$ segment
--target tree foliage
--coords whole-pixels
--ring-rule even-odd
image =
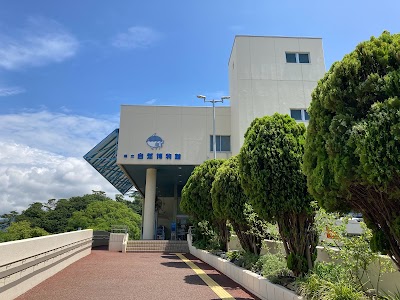
[[[125,200],[122,194],[117,194],[115,197],[115,198],[117,202],[121,202],[125,204],[130,208],[136,213],[140,215],[142,215],[143,207],[143,196],[138,192],[140,191],[132,191],[134,192],[130,192],[128,196],[133,200],[129,201],[131,200]]]
[[[306,179],[301,169],[305,138],[305,128],[304,124],[297,123],[287,115],[274,114],[274,115],[256,119],[252,122],[245,135],[245,140],[240,152],[239,165],[243,189],[253,205],[256,212],[264,219],[271,222],[277,222],[286,253],[289,268],[297,275],[307,272],[311,268],[316,257],[316,243],[317,238],[313,227],[314,221],[314,212],[310,205],[312,199],[307,190]]]
[[[4,232],[0,232],[0,242],[4,242],[17,240],[30,238],[48,235],[48,232],[41,228],[32,226],[28,221],[21,221],[17,222],[12,222],[10,225]]]
[[[91,202],[100,201],[111,200],[110,198],[106,197],[104,192],[98,191],[93,191],[93,194],[87,194],[83,196],[75,196],[68,199],[58,199],[60,200],[52,199],[48,200],[47,203],[35,202],[33,203],[19,215],[15,216],[15,221],[28,221],[33,226],[42,228],[50,233],[61,233],[67,231],[68,221],[75,211],[80,211],[85,209]]]
[[[100,191],[93,191],[93,193],[82,196],[77,196],[66,199],[50,199],[46,203],[36,202],[32,203],[29,207],[20,214],[14,211],[1,216],[1,221],[0,226],[6,228],[15,223],[27,222],[31,228],[41,228],[47,233],[61,233],[71,230],[75,230],[79,227],[84,228],[95,225],[103,228],[111,219],[119,220],[109,207],[109,202],[116,202],[106,196],[104,192]],[[70,220],[76,212],[80,212],[84,215],[89,205],[96,202],[99,207],[103,201],[105,203],[103,209],[98,209],[98,218],[101,218],[95,222],[89,221],[84,218],[79,219],[84,223],[72,223]],[[134,222],[140,228],[141,222],[137,221],[138,217],[135,213],[137,210],[141,210],[141,201],[140,197],[135,196],[135,201],[127,201],[117,195],[117,200],[132,213],[133,219],[129,222]],[[139,229],[132,225],[131,237],[137,238],[139,235]],[[118,222],[113,224],[118,225]]]
[[[140,239],[141,217],[124,204],[111,200],[107,200],[103,201],[95,201],[91,203],[83,210],[74,212],[68,223],[68,228],[71,230],[75,230],[79,228],[85,229],[90,228],[96,230],[100,230],[111,231],[111,225],[127,225],[130,238],[134,239]]]
[[[374,234],[373,243],[378,250],[387,251],[399,268],[400,266],[400,99],[400,35],[384,32],[381,36],[359,44],[354,51],[344,57],[342,61],[334,63],[331,68],[319,82],[312,95],[312,102],[309,110],[310,120],[307,132],[307,141],[304,159],[304,170],[307,176],[309,190],[318,201],[320,205],[330,211],[346,211],[353,210],[361,213]]]
[[[250,221],[245,211],[253,211],[247,197],[244,192],[240,182],[239,167],[239,161],[237,156],[233,156],[222,164],[217,170],[211,191],[212,199],[212,206],[214,210],[214,214],[221,219],[228,219],[237,235],[241,245],[244,250],[258,255],[260,252],[263,238],[265,237],[265,233],[260,229],[257,231],[253,226],[261,227],[261,221],[256,225]],[[258,216],[255,217],[259,220]]]
[[[16,218],[19,214],[17,211],[11,211],[10,213],[6,213],[2,215],[0,215],[0,231],[5,229],[10,226],[12,222],[15,222]]]
[[[182,190],[182,193],[180,205],[181,210],[193,217],[196,222],[203,221],[207,221],[216,228],[221,239],[221,247],[226,250],[228,235],[227,237],[226,218],[219,218],[214,213],[212,204],[211,191],[212,184],[215,178],[215,175],[218,169],[222,164],[224,160],[217,159],[212,160],[208,160],[195,168],[192,173],[187,182]]]

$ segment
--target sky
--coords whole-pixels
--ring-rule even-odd
[[[202,94],[210,98],[218,98],[229,94],[228,69],[227,64],[235,35],[299,36],[323,38],[326,70],[335,61],[340,60],[360,42],[379,35],[385,30],[395,33],[400,33],[400,2],[396,0],[308,1],[298,2],[285,0],[277,1],[256,0],[248,1],[231,0],[175,1],[153,0],[144,1],[130,0],[108,1],[0,0],[0,214],[14,210],[21,211],[36,201],[45,202],[49,199],[67,198],[101,190],[113,199],[118,192],[81,157],[119,125],[119,113],[121,104],[158,105],[203,105],[195,95]]]

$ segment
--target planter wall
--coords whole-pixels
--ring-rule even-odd
[[[395,292],[400,289],[400,271],[389,273],[385,273],[380,275],[379,290],[385,292]],[[371,279],[375,286],[368,284],[364,286],[365,290],[376,288],[376,283],[378,282],[379,270],[379,263],[370,264],[369,269],[369,274]],[[265,240],[266,245],[268,249],[262,249],[261,254],[265,254],[268,251],[274,254],[279,251],[283,251],[283,246],[281,242],[277,241],[269,240]],[[322,246],[317,246],[317,257],[316,261],[321,261],[328,262],[332,261],[328,254]],[[242,250],[239,242],[236,236],[232,235],[228,246],[230,250]],[[382,259],[387,260],[391,260],[386,256],[382,256]],[[392,262],[394,270],[397,270],[396,265]],[[364,276],[364,281],[367,282],[367,275]]]
[[[242,286],[251,293],[263,300],[297,300],[304,299],[293,292],[279,285],[276,285],[270,282],[261,276],[250,271],[237,266],[234,264],[226,260],[209,253],[208,251],[198,249],[192,245],[192,240],[191,235],[188,235],[188,241],[190,253],[216,269]]]

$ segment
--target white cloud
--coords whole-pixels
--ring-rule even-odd
[[[101,190],[106,192],[108,196],[113,197],[118,191],[114,188],[82,158],[60,156],[52,153],[29,147],[25,145],[0,142],[0,146],[2,150],[0,154],[0,214],[14,210],[21,211],[29,206],[32,202],[45,202],[49,199],[56,198],[56,199],[65,198],[82,195],[89,193],[93,190]]]
[[[126,49],[147,48],[152,45],[160,39],[160,34],[154,30],[148,27],[135,26],[129,28],[127,32],[117,34],[117,36],[112,40],[112,45],[118,48]]]
[[[157,99],[153,99],[146,101],[145,104],[150,105],[154,105],[152,104],[156,103]]]
[[[25,92],[25,89],[20,87],[15,86],[13,87],[0,87],[0,97],[4,97],[11,96],[23,93]]]
[[[0,214],[14,210],[26,209],[29,204],[36,201],[44,202],[52,198],[68,198],[89,193],[93,190],[101,190],[106,192],[112,199],[118,191],[81,157],[84,155],[118,126],[117,116],[107,116],[95,118],[43,111],[27,113],[0,115],[0,127],[2,131],[0,139]]]
[[[79,44],[76,38],[65,30],[60,24],[52,20],[40,18],[32,18],[28,20],[28,26],[20,31],[19,37],[4,35],[0,36],[0,67],[9,70],[18,69],[27,66],[39,66],[54,62],[61,62],[70,57],[74,56],[78,50]]]
[[[39,112],[29,112],[17,114],[12,114],[0,115],[0,122],[1,134],[0,141],[27,145],[31,147],[50,152],[67,156],[81,157],[116,128],[118,128],[118,116],[109,116],[102,118],[94,118],[77,115],[71,115],[63,113],[53,113],[46,111]]]

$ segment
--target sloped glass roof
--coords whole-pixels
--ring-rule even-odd
[[[116,129],[111,133],[85,155],[82,157],[90,164],[105,178],[121,193],[124,194],[132,188],[133,184],[125,174],[116,163],[117,159],[118,140],[119,134],[119,129]]]

